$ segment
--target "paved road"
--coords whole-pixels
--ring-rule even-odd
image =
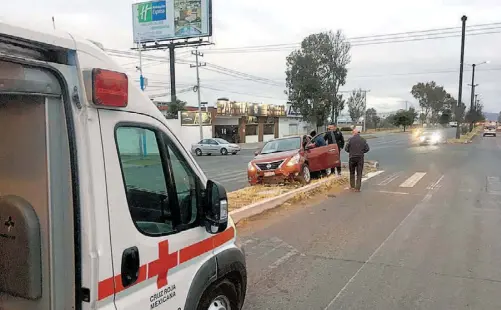
[[[233,155],[221,156],[222,155],[194,157],[209,178],[220,182],[229,191],[233,191],[244,187],[248,185],[247,176],[247,167],[248,163],[254,156],[255,150],[244,150],[237,155]],[[413,147],[410,139],[411,135],[402,133],[381,133],[375,134],[377,138],[368,140],[371,150],[367,157],[370,160],[378,160],[383,167],[389,164],[400,161],[402,157],[399,155],[403,152],[410,152],[410,154],[422,152],[426,153],[443,147],[442,145],[438,146],[429,146]],[[443,130],[449,139],[455,136],[455,128]],[[347,161],[347,153],[343,151],[341,156],[343,161]]]
[[[275,210],[239,226],[239,235],[245,245],[249,272],[248,294],[244,309],[433,309],[501,309],[501,205],[501,138],[485,137],[467,145],[444,145],[436,147],[409,147],[403,142],[387,143],[393,146],[384,147],[384,143],[373,144],[373,153],[381,162],[385,161],[384,172],[365,183],[361,193],[341,192],[334,199],[327,196],[319,197],[309,205],[291,206]]]

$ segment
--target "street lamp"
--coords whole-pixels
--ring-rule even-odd
[[[489,61],[483,61],[483,62],[475,64],[471,64],[472,68],[472,73],[471,92],[471,96],[470,111],[472,111],[474,107],[475,88],[474,77],[475,79],[475,68],[480,65],[489,63]],[[470,123],[470,133],[473,129],[473,123]]]

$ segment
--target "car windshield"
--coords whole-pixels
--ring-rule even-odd
[[[267,142],[263,148],[261,152],[261,154],[266,154],[282,152],[288,151],[295,150],[300,148],[300,138],[298,137],[293,137],[295,138],[280,139]]]
[[[217,141],[219,144],[229,144],[229,142],[225,140],[220,138],[217,138],[213,140]]]

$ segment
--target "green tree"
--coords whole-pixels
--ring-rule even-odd
[[[398,127],[402,126],[404,131],[404,133],[407,127],[412,125],[416,119],[418,114],[412,107],[407,110],[403,110],[403,109],[397,112],[394,116],[393,120],[393,124]]]
[[[446,92],[443,86],[439,86],[433,81],[425,83],[417,83],[412,87],[411,92],[414,98],[418,100],[419,104],[422,109],[425,119],[431,116],[431,121],[436,122],[441,111],[451,103],[452,96]]]
[[[445,125],[449,123],[451,121],[452,117],[452,111],[449,109],[444,109],[441,114],[439,118],[439,123],[443,125]]]
[[[341,31],[334,32],[330,31],[310,35],[303,40],[299,49],[292,52],[286,59],[286,84],[288,91],[289,100],[294,108],[299,109],[304,119],[316,124],[318,126],[324,125],[327,121],[329,112],[332,112],[332,119],[337,121],[337,116],[344,107],[344,101],[342,96],[338,95],[339,87],[345,84],[347,73],[346,65],[351,61],[350,53],[350,45]]]
[[[381,118],[377,115],[377,112],[375,108],[370,108],[366,110],[365,116],[367,128],[372,128],[376,129],[381,122]]]
[[[167,115],[166,117],[170,119],[177,119],[178,117],[178,112],[183,111],[184,111],[187,103],[186,102],[179,99],[176,99],[176,102],[174,103],[171,102],[167,103]]]
[[[483,105],[479,103],[478,103],[472,108],[474,109],[469,109],[467,113],[466,112],[465,120],[470,123],[474,123],[482,121],[486,120],[485,119],[485,117],[483,113]]]
[[[366,107],[365,92],[362,91],[362,89],[355,89],[357,90],[353,90],[350,96],[347,101],[350,116],[353,122],[358,122],[358,121],[364,114]],[[367,119],[366,122],[368,121]]]

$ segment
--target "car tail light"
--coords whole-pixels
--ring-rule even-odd
[[[108,70],[98,69],[92,69],[92,100],[94,104],[102,106],[117,107],[126,107],[128,103],[128,79],[127,74]]]

